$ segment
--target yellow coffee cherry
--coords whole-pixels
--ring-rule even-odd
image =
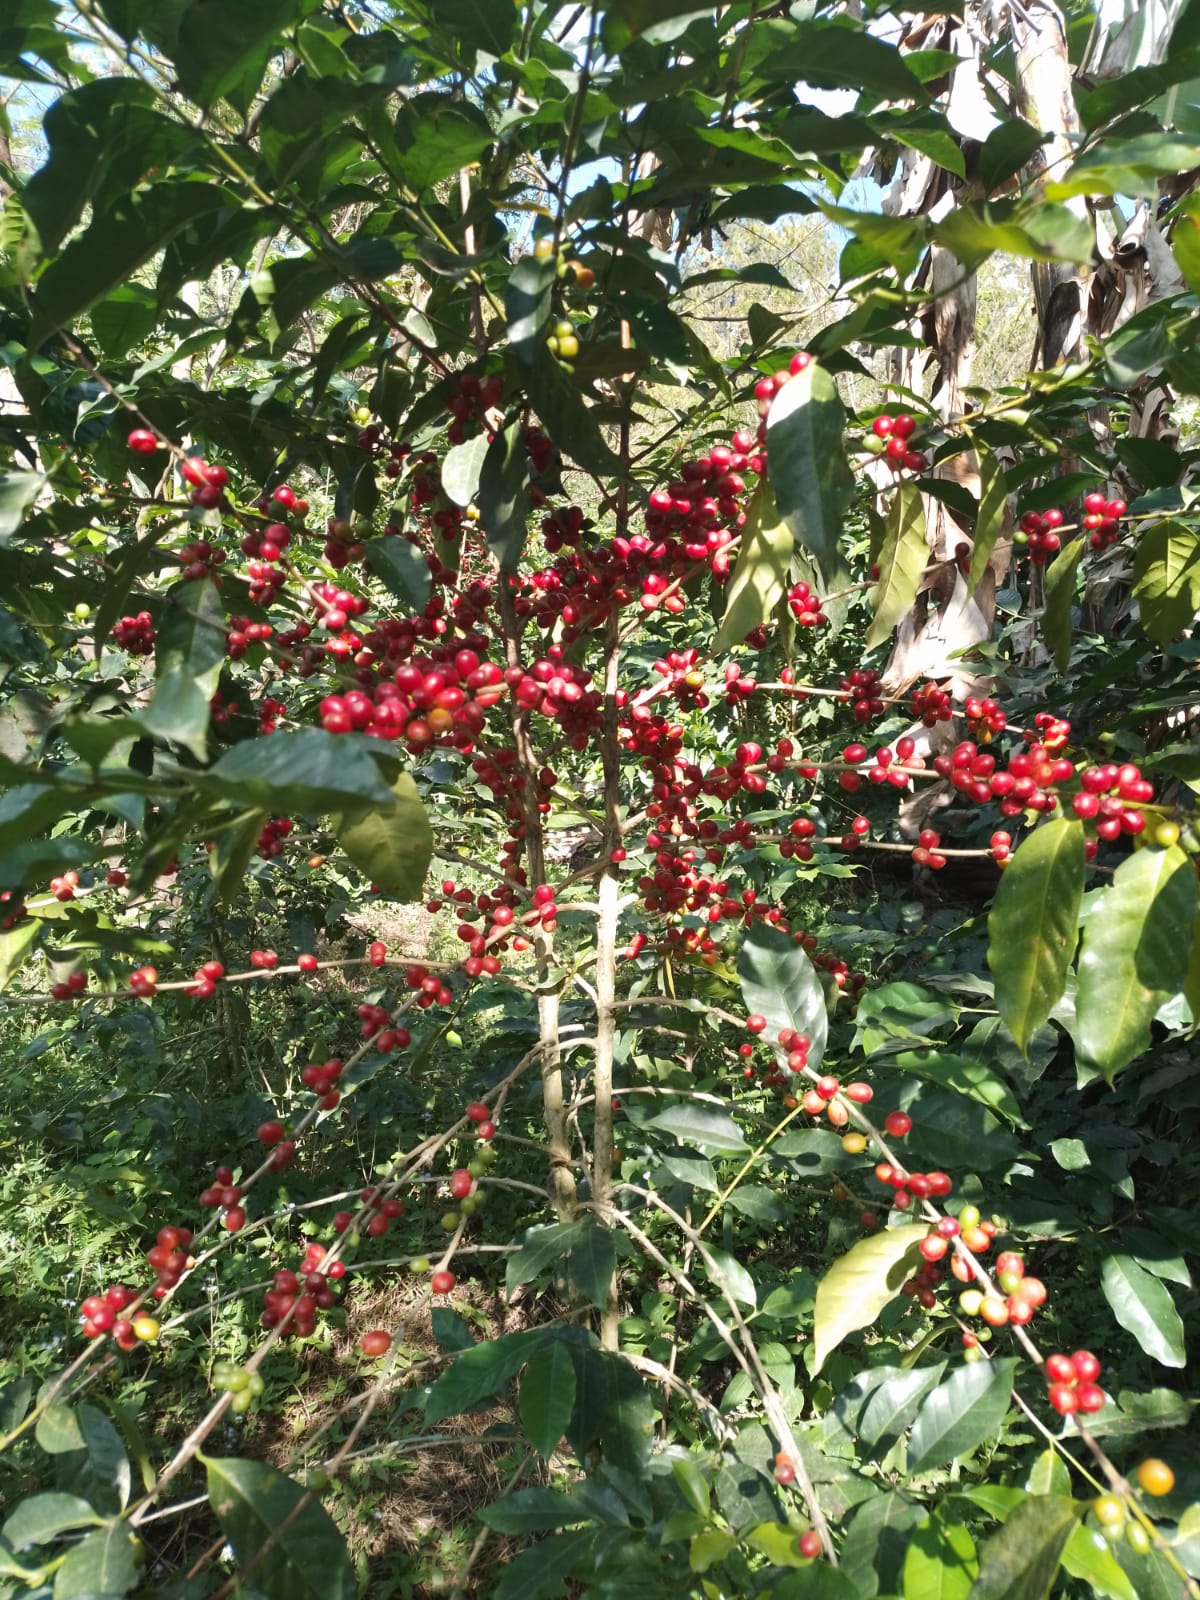
[[[1137,1479],[1141,1488],[1146,1494],[1157,1497],[1169,1494],[1174,1486],[1175,1480],[1174,1472],[1168,1464],[1157,1458],[1149,1458],[1140,1464],[1137,1470]]]
[[[160,1322],[150,1315],[140,1314],[133,1321],[133,1332],[138,1339],[147,1342],[152,1342],[158,1338],[160,1330]]]
[[[859,1154],[865,1150],[868,1142],[866,1136],[857,1132],[844,1134],[841,1141],[843,1150],[850,1154]]]

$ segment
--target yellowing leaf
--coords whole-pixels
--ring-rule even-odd
[[[923,1224],[906,1224],[863,1239],[831,1267],[818,1286],[815,1300],[813,1375],[819,1372],[828,1356],[847,1335],[871,1324],[885,1305],[895,1297],[908,1274],[914,1251],[929,1229]]]

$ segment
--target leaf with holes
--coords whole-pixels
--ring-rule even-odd
[[[815,1377],[830,1353],[850,1334],[872,1324],[883,1308],[897,1295],[911,1268],[920,1241],[929,1231],[924,1225],[906,1224],[862,1240],[830,1268],[817,1286],[814,1317],[814,1349],[811,1371]]]
[[[1041,825],[1020,845],[1002,875],[988,919],[988,965],[994,976],[996,1005],[1023,1054],[1037,1029],[1043,1025],[1062,996],[1076,945],[1085,869],[1083,829],[1080,821],[1061,819]]]

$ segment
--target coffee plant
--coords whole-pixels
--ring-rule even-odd
[[[1189,1364],[1197,1206],[1200,517],[1193,488],[1200,389],[1200,14],[1194,6],[779,4],[753,0],[11,0],[0,22],[0,974],[6,1114],[0,1360],[0,1595],[10,1600],[342,1600],[355,1595],[935,1600],[1200,1598],[1200,1465]],[[979,283],[1018,264],[1024,352],[1014,384],[975,327]]]

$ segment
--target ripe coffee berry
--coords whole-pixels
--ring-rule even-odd
[[[360,1338],[359,1347],[362,1353],[369,1358],[377,1358],[385,1355],[390,1348],[392,1342],[391,1335],[385,1330],[374,1330],[366,1333]]]

